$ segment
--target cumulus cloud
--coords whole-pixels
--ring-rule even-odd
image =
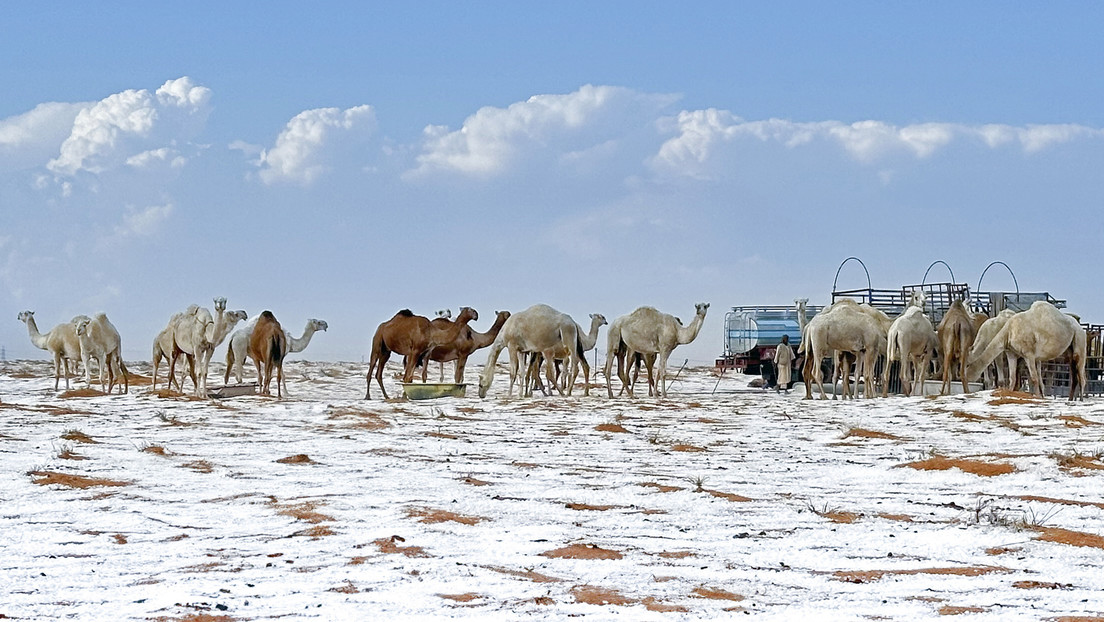
[[[761,121],[746,121],[726,111],[708,110],[682,111],[677,117],[660,120],[660,130],[673,134],[650,161],[653,167],[692,177],[709,177],[709,169],[706,164],[717,149],[743,138],[752,138],[762,142],[776,142],[792,149],[818,140],[836,144],[857,161],[870,164],[890,156],[902,154],[924,159],[957,140],[973,141],[994,148],[1016,145],[1029,155],[1056,144],[1087,138],[1104,138],[1104,130],[1077,125],[1034,125],[1023,127],[993,124],[976,126],[950,123],[927,123],[899,126],[881,121],[869,120],[846,124],[838,121],[798,122],[776,119]]]
[[[0,169],[6,170],[39,166],[57,151],[72,129],[74,120],[80,111],[89,105],[85,103],[65,103],[49,102],[40,104],[28,112],[0,120]]]
[[[267,184],[286,182],[308,185],[334,164],[334,153],[359,144],[374,132],[376,125],[375,112],[371,106],[363,105],[343,110],[336,108],[323,108],[303,111],[290,120],[277,138],[275,146],[259,153],[260,178]],[[231,147],[249,153],[246,142],[236,141]]]
[[[567,94],[536,95],[523,102],[514,103],[506,108],[484,107],[466,119],[459,130],[451,131],[446,126],[428,126],[423,133],[423,153],[417,157],[418,166],[410,174],[417,175],[435,171],[451,171],[469,175],[488,176],[500,173],[527,151],[555,151],[555,155],[592,152],[593,147],[608,148],[608,140],[634,123],[643,123],[653,118],[660,110],[676,100],[675,96],[645,94],[621,87],[585,85],[575,92]]]
[[[57,175],[72,176],[82,170],[97,174],[124,164],[151,163],[150,157],[143,158],[141,154],[153,152],[188,141],[202,128],[210,111],[211,89],[196,85],[187,76],[165,83],[154,92],[132,89],[113,94],[95,104],[82,108],[73,121],[68,137],[62,142],[58,156],[48,162],[47,167]]]

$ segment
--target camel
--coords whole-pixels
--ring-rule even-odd
[[[590,314],[591,324],[589,331],[584,332],[581,326],[576,323],[577,336],[576,349],[579,365],[583,370],[585,384],[584,389],[584,396],[589,396],[590,382],[589,384],[590,367],[585,357],[586,353],[595,348],[600,327],[608,323],[605,317],[600,314]],[[531,361],[527,367],[526,378],[526,391],[531,393],[528,382],[532,381],[544,394],[544,389],[540,382],[538,370],[543,357],[542,353],[531,353]],[[557,373],[557,383],[560,378],[559,372],[561,363],[566,359],[561,351],[555,362]],[[566,381],[573,386],[577,379],[577,374]]]
[[[490,346],[496,338],[507,320],[511,315],[509,311],[495,311],[496,319],[488,331],[484,333],[477,332],[467,325],[452,343],[439,345],[433,349],[429,356],[430,360],[437,361],[441,364],[443,381],[443,363],[450,361],[455,361],[454,380],[456,384],[462,384],[467,361],[471,354],[480,349]],[[438,317],[431,321],[431,325],[443,328],[448,326],[438,322],[439,318],[448,321],[448,317],[438,310]],[[423,383],[425,380],[425,371],[428,361],[423,361]],[[451,316],[451,312],[446,315]]]
[[[277,372],[277,397],[282,398],[283,375],[282,370],[283,360],[288,351],[287,335],[271,312],[265,309],[259,316],[250,337],[248,351],[249,355],[255,362],[262,395],[271,395],[270,387],[273,371]]]
[[[899,370],[902,390],[905,396],[911,396],[913,383],[918,383],[922,394],[932,351],[932,346],[936,341],[936,333],[930,320],[924,313],[922,306],[909,306],[903,314],[893,321],[887,337],[887,371],[891,361],[900,360]],[[887,394],[888,381],[883,388],[883,398]]]
[[[101,389],[106,393],[112,392],[118,376],[122,378],[122,393],[129,393],[129,383],[128,372],[121,356],[121,336],[104,313],[98,313],[90,319],[83,318],[74,323],[81,350],[83,364],[85,368],[85,380],[87,385],[91,387],[90,358],[96,358],[100,369],[100,379]],[[105,371],[108,380],[105,384]]]
[[[59,387],[60,379],[63,369],[66,383],[66,391],[70,388],[69,379],[70,375],[69,364],[71,360],[75,364],[81,360],[81,350],[75,327],[76,323],[89,317],[82,315],[75,316],[70,322],[59,324],[45,334],[40,333],[34,318],[34,311],[28,311],[19,312],[17,319],[26,324],[32,344],[37,348],[49,351],[53,355],[55,376],[55,392]]]
[[[667,397],[666,379],[668,358],[677,345],[690,343],[697,337],[709,307],[709,303],[698,303],[695,307],[695,316],[689,326],[684,327],[678,319],[669,314],[662,313],[651,307],[641,307],[626,316],[620,323],[616,332],[611,328],[608,334],[608,344],[605,371],[608,396],[612,398],[612,390],[610,386],[610,373],[613,360],[622,342],[625,347],[626,355],[631,361],[637,352],[643,355],[656,354],[658,367],[655,380],[657,397]],[[628,381],[627,375],[619,374],[622,384],[628,387],[629,396],[633,398],[633,390]]]
[[[151,359],[153,371],[151,389],[155,391],[159,364],[163,357],[167,362],[172,353],[173,345],[173,329],[176,323],[181,320],[187,315],[193,315],[199,310],[199,306],[192,304],[183,312],[174,314],[167,325],[155,338],[152,351]],[[194,357],[187,355],[188,369],[193,385],[197,384],[195,372]],[[174,376],[169,376],[169,390],[171,391],[175,381],[179,391],[183,391],[182,379],[178,379]]]
[[[937,327],[940,349],[942,353],[943,383],[941,390],[941,395],[946,395],[950,388],[952,376],[953,363],[957,360],[959,364],[959,374],[962,384],[964,393],[969,391],[966,371],[968,358],[976,335],[976,326],[973,314],[967,310],[962,300],[953,301]]]
[[[834,304],[827,313],[822,312],[812,319],[806,327],[806,335],[802,345],[815,363],[821,361],[833,351],[840,353],[851,353],[857,360],[861,359],[861,373],[864,379],[866,397],[871,397],[872,385],[871,375],[877,355],[886,349],[886,338],[877,319],[853,302],[840,304],[841,301]],[[820,399],[827,399],[823,386],[823,371],[818,363],[811,366],[812,378],[820,389]],[[843,378],[844,395],[849,398],[850,392],[848,374],[844,373]]]
[[[577,374],[578,356],[576,349],[578,338],[578,326],[568,315],[544,304],[537,304],[509,317],[492,344],[479,381],[479,398],[485,398],[492,381],[498,357],[503,349],[507,349],[510,359],[510,384],[507,396],[512,396],[513,386],[519,375],[520,358],[523,353],[538,352],[544,356],[546,376],[551,386],[555,386],[560,394],[564,394],[555,379],[554,364],[558,352],[567,352],[564,356],[571,379]],[[572,387],[568,385],[566,394],[571,395]],[[524,393],[524,386],[520,386],[519,394]],[[524,373],[522,379],[524,385]]]
[[[615,359],[617,367],[617,375],[620,379],[624,373],[626,362],[627,348],[620,338],[621,325],[628,316],[620,316],[611,323],[607,335],[608,340],[607,349],[607,362],[611,353]],[[632,371],[632,377],[629,385],[623,384],[618,394],[619,397],[630,389],[630,385],[634,389],[639,376],[639,371],[641,363],[645,365],[648,378],[649,397],[654,395],[654,379],[653,370],[656,357],[655,353],[646,355],[639,353],[634,353],[633,357],[627,362]]]
[[[412,382],[417,362],[437,347],[454,342],[457,337],[470,321],[478,320],[478,313],[470,307],[462,307],[456,321],[446,327],[434,328],[429,319],[414,314],[408,309],[401,310],[389,320],[379,325],[373,336],[369,370],[366,379],[367,384],[365,399],[370,399],[370,389],[372,376],[374,371],[384,399],[388,399],[382,380],[383,368],[392,352],[405,355],[403,383]]]
[[[169,357],[170,367],[169,372],[170,378],[175,377],[175,365],[181,354],[193,356],[194,363],[198,368],[195,379],[195,395],[199,397],[207,397],[207,377],[210,360],[215,348],[223,341],[236,324],[248,318],[246,311],[226,311],[226,298],[214,298],[217,319],[206,309],[197,307],[193,314],[177,314],[171,323],[172,349]]]
[[[248,356],[248,350],[250,338],[257,322],[258,317],[235,331],[229,338],[226,360],[226,369],[224,375],[224,384],[228,384],[231,373],[235,375],[236,383],[242,383],[245,362]],[[304,351],[311,341],[314,334],[319,331],[327,332],[328,326],[326,321],[315,319],[308,319],[301,336],[297,338],[285,330],[288,349],[288,354]]]
[[[1042,363],[1066,356],[1070,359],[1070,402],[1077,396],[1083,396],[1086,379],[1086,357],[1087,337],[1084,329],[1076,319],[1060,312],[1054,305],[1044,301],[1035,301],[1029,309],[1011,316],[986,347],[981,351],[970,357],[965,373],[968,378],[976,380],[994,359],[1003,351],[1010,350],[1026,361],[1034,394],[1043,397],[1042,374]]]
[[[992,341],[1007,322],[1016,312],[1010,309],[1004,309],[995,317],[986,319],[979,328],[967,361],[977,358]],[[1005,350],[1005,360],[995,359],[997,374],[996,386],[1014,388],[1017,384],[1015,379],[1018,371],[1018,359],[1014,352]],[[994,387],[991,370],[993,366],[988,366],[984,372],[984,386]]]

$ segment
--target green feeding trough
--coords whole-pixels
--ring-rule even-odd
[[[444,383],[402,383],[404,395],[408,400],[418,400],[431,399],[445,397],[464,397],[466,392],[466,384]]]

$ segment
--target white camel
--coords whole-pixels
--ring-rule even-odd
[[[568,366],[569,377],[574,377],[577,372],[578,356],[575,350],[578,339],[578,327],[571,317],[545,304],[537,304],[508,318],[492,344],[479,383],[479,397],[484,398],[492,382],[498,357],[503,349],[507,348],[510,359],[510,385],[507,396],[512,396],[513,386],[518,379],[520,359],[523,353],[538,352],[544,355],[546,378],[563,395],[563,391],[556,383],[554,365],[557,352],[566,351],[565,360]],[[524,387],[519,384],[519,394],[524,392]],[[569,384],[566,391],[569,396],[572,388]]]
[[[585,356],[587,352],[595,348],[600,327],[609,323],[602,314],[590,314],[591,323],[589,331],[584,332],[581,326],[576,323],[577,336],[576,354],[584,375],[584,396],[589,396],[590,381],[589,383],[590,368]],[[531,381],[544,393],[544,389],[539,379],[539,368],[543,355],[539,353],[531,353],[531,359],[527,367],[526,390],[530,392],[529,385]],[[566,357],[563,351],[557,353],[555,364],[557,369],[557,379],[564,378],[567,374],[559,374],[560,365]],[[573,386],[577,378],[577,374],[566,382]]]
[[[117,330],[104,313],[98,313],[90,319],[83,318],[74,323],[80,345],[83,365],[85,369],[85,383],[91,387],[90,359],[95,358],[98,363],[101,389],[107,393],[111,392],[120,376],[123,394],[129,392],[128,372],[121,356],[121,338]]]
[[[230,375],[234,374],[236,383],[242,383],[245,362],[248,357],[248,348],[258,317],[251,320],[241,328],[233,332],[229,340],[227,352],[224,383],[228,383]],[[314,334],[319,331],[327,332],[328,326],[326,321],[315,319],[308,319],[305,327],[301,336],[297,338],[285,330],[285,334],[288,346],[288,353],[303,352],[311,341]]]
[[[995,366],[997,373],[996,386],[1015,388],[1018,365],[1018,358],[1015,353],[1009,350],[1004,350],[1005,358],[1001,359],[999,353],[994,361],[995,365],[989,365],[983,372],[985,386],[992,388],[994,384],[991,369]],[[1010,309],[1003,309],[997,316],[987,319],[979,328],[967,360],[975,360],[988,346],[1007,322],[1016,312]]]
[[[153,345],[151,358],[152,370],[152,377],[151,390],[156,390],[158,371],[162,357],[168,362],[173,352],[173,335],[174,327],[186,316],[194,315],[200,310],[200,306],[192,304],[185,311],[174,314],[170,319],[167,325],[155,338]],[[188,372],[195,386],[196,383],[194,357],[187,355]],[[170,392],[175,382],[178,390],[183,391],[183,378],[179,379],[174,376],[170,376],[168,382]]]
[[[180,354],[191,355],[194,359],[197,368],[196,377],[195,395],[199,397],[207,397],[207,376],[210,360],[214,350],[218,346],[237,323],[247,318],[245,310],[225,312],[226,298],[215,298],[216,320],[206,308],[199,308],[194,314],[175,316],[172,326],[172,334],[173,342],[169,374],[172,378],[175,374],[175,365]]]
[[[953,363],[957,360],[959,364],[959,375],[964,393],[969,392],[967,377],[967,362],[977,331],[974,314],[967,310],[963,301],[959,299],[953,301],[937,327],[943,367],[941,395],[946,395],[950,390],[953,368]]]
[[[657,397],[667,397],[666,377],[668,360],[671,353],[678,345],[691,343],[698,336],[710,303],[697,303],[695,307],[695,317],[688,326],[683,326],[679,320],[672,315],[660,312],[652,307],[641,307],[615,321],[618,331],[611,328],[608,333],[605,372],[608,397],[613,398],[610,377],[612,364],[623,344],[626,361],[633,361],[637,352],[643,356],[656,355],[658,368],[655,380]],[[627,374],[618,373],[624,387],[628,386],[629,397],[633,397],[633,389],[628,380]]]
[[[886,337],[878,320],[852,301],[839,301],[826,313],[820,313],[811,320],[806,328],[805,350],[815,363],[821,361],[834,351],[840,354],[849,353],[861,361],[861,374],[864,379],[864,395],[870,398],[872,394],[872,374],[877,356],[886,349]],[[812,378],[820,389],[820,399],[826,399],[826,393],[823,387],[823,374],[819,363],[811,366]],[[850,397],[848,373],[843,373],[844,397]]]
[[[1037,301],[1027,310],[1013,315],[984,349],[975,356],[972,351],[965,375],[972,380],[976,380],[990,363],[1003,351],[1010,350],[1026,361],[1034,394],[1043,397],[1042,374],[1042,363],[1067,356],[1070,361],[1070,400],[1083,395],[1086,378],[1085,360],[1087,341],[1085,330],[1076,319],[1062,313],[1053,305],[1044,301]]]
[[[18,320],[26,324],[32,344],[36,347],[50,352],[53,356],[55,376],[55,391],[59,388],[60,378],[64,370],[66,390],[70,389],[69,378],[70,374],[69,363],[73,362],[75,368],[77,362],[81,360],[81,352],[75,326],[80,320],[89,318],[83,315],[76,316],[69,322],[59,324],[45,334],[40,333],[34,318],[34,311],[27,310],[18,314]]]
[[[913,383],[918,384],[922,394],[933,347],[937,339],[932,323],[923,310],[923,301],[918,305],[910,305],[903,314],[893,321],[888,333],[887,344],[887,371],[892,360],[900,360],[899,374],[904,395],[911,396]],[[887,392],[888,381],[883,389],[883,397]]]

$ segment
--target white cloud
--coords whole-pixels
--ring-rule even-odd
[[[470,175],[488,176],[500,173],[526,151],[554,150],[554,157],[567,152],[586,152],[609,141],[610,135],[639,119],[651,119],[662,108],[676,100],[674,96],[644,94],[621,87],[585,85],[575,92],[567,94],[536,95],[523,102],[514,103],[506,108],[484,107],[466,119],[459,130],[451,131],[445,126],[427,126],[423,133],[423,153],[417,157],[418,167],[410,173],[414,175],[443,170]]]
[[[40,104],[30,111],[0,121],[0,169],[21,168],[28,168],[40,165],[58,150],[59,146],[70,133],[74,120],[80,111],[88,105],[83,103],[63,103],[49,102]]]
[[[343,143],[360,141],[373,133],[376,127],[375,113],[371,106],[363,105],[343,110],[336,108],[323,108],[303,111],[290,120],[277,138],[275,146],[259,153],[260,177],[267,185],[284,181],[308,185],[333,164],[332,151],[344,147]],[[248,153],[246,142],[237,141],[230,147]]]
[[[100,251],[111,251],[124,241],[130,239],[150,237],[160,232],[164,224],[171,216],[174,210],[174,206],[170,202],[163,205],[155,205],[140,209],[128,207],[120,222],[114,226],[111,232],[100,238],[96,243],[96,248]]]
[[[81,110],[72,123],[70,134],[61,145],[59,155],[48,163],[47,167],[56,174],[71,176],[82,170],[97,174],[124,164],[131,164],[130,159],[143,153],[153,151],[189,140],[203,125],[210,110],[211,89],[195,85],[188,76],[168,81],[154,92],[132,89],[117,93]]]
[[[177,150],[166,147],[157,149],[143,152],[127,158],[126,163],[129,166],[140,169],[148,169],[160,165],[166,165],[173,168],[182,168],[186,162],[186,158],[180,155]]]
[[[856,160],[868,165],[893,155],[909,155],[921,159],[930,157],[939,150],[959,139],[977,141],[993,149],[1016,144],[1026,153],[1034,153],[1056,144],[1087,138],[1104,138],[1104,131],[1078,125],[1034,125],[1021,127],[993,124],[974,126],[950,123],[927,123],[899,126],[881,121],[869,120],[847,124],[835,121],[805,123],[774,119],[763,121],[746,121],[727,112],[710,109],[681,112],[677,117],[660,120],[660,130],[676,134],[663,144],[650,162],[655,168],[697,178],[710,177],[708,162],[713,153],[722,146],[742,138],[754,138],[764,142],[776,142],[792,149],[819,140],[836,143]]]

